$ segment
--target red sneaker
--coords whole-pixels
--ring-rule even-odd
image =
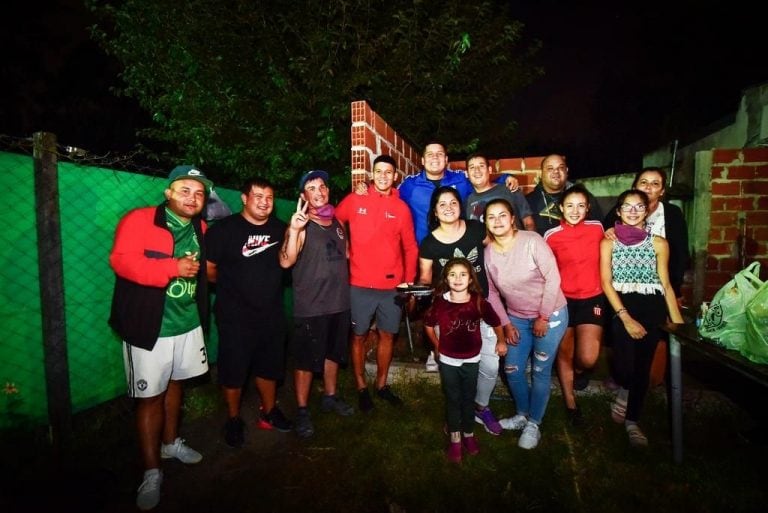
[[[462,457],[462,447],[461,442],[450,442],[448,447],[446,450],[446,456],[449,461],[455,463],[461,463]]]
[[[465,449],[469,455],[477,455],[480,451],[478,443],[475,436],[462,436],[462,443]]]

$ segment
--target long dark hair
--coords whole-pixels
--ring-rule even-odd
[[[447,281],[447,277],[452,267],[461,266],[468,270],[470,278],[470,282],[468,286],[468,291],[476,297],[476,305],[479,313],[481,311],[480,307],[483,296],[483,291],[481,287],[474,267],[470,261],[463,257],[457,257],[449,260],[443,267],[439,281],[435,288],[434,293],[435,297],[441,296],[450,290]]]
[[[445,193],[451,193],[459,203],[459,219],[464,219],[464,210],[461,197],[459,193],[455,188],[447,186],[439,186],[432,194],[430,201],[430,208],[428,214],[428,227],[430,232],[436,229],[439,225],[439,221],[435,212],[438,201],[440,196]]]

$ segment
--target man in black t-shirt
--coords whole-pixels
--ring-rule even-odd
[[[209,281],[216,283],[216,300],[214,308],[219,335],[218,378],[227,405],[228,417],[225,427],[225,442],[232,447],[240,447],[244,441],[244,422],[240,416],[242,389],[251,374],[260,398],[260,415],[256,424],[258,428],[289,432],[292,426],[277,406],[276,397],[277,382],[285,377],[285,325],[283,312],[282,287],[283,270],[279,261],[279,254],[287,224],[271,216],[274,206],[274,187],[262,178],[252,178],[241,189],[242,211],[217,222],[207,233],[208,264],[207,269]]]

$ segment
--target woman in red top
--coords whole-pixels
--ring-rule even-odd
[[[561,198],[559,207],[563,214],[560,225],[547,231],[543,237],[554,253],[561,276],[561,289],[568,302],[569,325],[558,351],[556,367],[569,419],[572,425],[578,425],[581,421],[581,413],[575,401],[574,376],[593,367],[598,358],[603,328],[605,298],[602,291],[600,276],[600,242],[604,237],[603,227],[599,221],[586,220],[589,210],[589,194],[584,186],[577,184],[566,190]]]

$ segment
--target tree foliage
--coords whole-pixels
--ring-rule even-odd
[[[275,181],[281,188],[294,189],[296,177],[308,169],[325,167],[339,176],[348,168],[350,101],[366,99],[391,125],[417,145],[437,136],[460,152],[510,133],[514,123],[503,118],[504,107],[519,89],[540,73],[527,63],[538,45],[522,43],[523,25],[511,18],[506,2],[336,0],[125,0],[118,2],[90,2],[103,21],[92,31],[104,49],[123,64],[121,94],[136,98],[151,115],[154,123],[144,134],[178,149],[177,157],[215,170],[221,180],[259,173]]]

